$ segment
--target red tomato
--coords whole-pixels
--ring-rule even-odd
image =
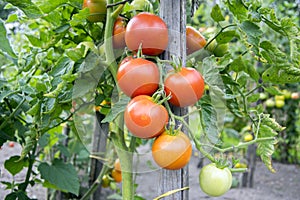
[[[122,49],[126,47],[125,39],[126,24],[122,17],[118,17],[115,22],[114,24],[113,33],[113,47],[117,49]]]
[[[192,147],[191,143],[189,139],[184,133],[180,131],[176,134],[175,135],[171,135],[166,131],[156,138],[152,146],[152,155],[154,160],[160,167],[171,170],[176,170],[182,168],[189,162],[192,152]]]
[[[116,183],[117,181],[118,183],[122,181],[122,173],[120,171],[116,171],[114,168],[111,173],[112,176]]]
[[[135,136],[141,138],[152,138],[157,136],[161,134],[165,129],[165,127],[168,122],[169,117],[166,108],[161,105],[154,103],[152,97],[145,95],[141,95],[132,99],[127,106],[124,113],[124,120],[125,124],[130,132]]]
[[[142,12],[132,18],[129,22],[126,29],[125,37],[125,41],[128,48],[133,51],[137,51],[141,43],[142,45],[142,53],[149,55],[158,55],[166,49],[168,45],[168,30],[166,25],[164,21],[160,17],[150,13]]]
[[[137,59],[132,59],[120,65],[117,74],[117,78],[118,84],[121,89],[126,95],[130,97],[134,97],[140,95],[151,95],[157,90],[159,83],[159,72],[158,68],[155,63],[141,58],[135,58]]]
[[[199,50],[203,48],[206,44],[206,40],[202,34],[193,27],[189,26],[187,26],[186,29],[186,41],[187,51],[187,55]]]
[[[13,143],[15,142],[11,141],[9,143],[9,147],[13,148],[15,144]]]
[[[105,19],[107,10],[106,9],[106,0],[84,0],[83,3],[83,8],[89,8],[90,15],[88,16],[88,20],[92,22],[103,22]]]
[[[204,80],[202,76],[196,69],[192,68],[181,67],[180,71],[176,72],[174,70],[166,77],[164,85],[165,87],[165,91],[167,95],[171,94],[172,95],[170,100],[168,101],[173,105],[181,107],[190,106],[194,104],[202,97],[205,87],[205,85]]]

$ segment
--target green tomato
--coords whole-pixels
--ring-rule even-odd
[[[215,41],[217,40],[214,40],[205,48],[212,53],[217,57],[221,57],[225,55],[228,51],[228,43],[224,44],[219,44]]]
[[[275,105],[277,108],[281,108],[285,105],[285,101],[283,100],[276,100],[275,103]]]
[[[268,95],[265,93],[260,93],[260,97],[258,97],[262,100],[264,100],[268,98]]]
[[[271,108],[275,106],[275,104],[274,100],[270,98],[271,99],[267,99],[266,102],[265,102],[267,107]]]
[[[226,167],[223,169],[218,168],[214,162],[203,167],[199,175],[199,180],[200,186],[203,192],[211,196],[215,197],[220,196],[224,194],[231,188],[232,182],[232,175],[229,169]]]
[[[153,12],[153,7],[151,3],[147,0],[134,0],[131,4],[132,8],[137,11],[142,11]]]
[[[291,92],[285,89],[281,92],[283,93],[285,99],[290,99],[291,97]]]

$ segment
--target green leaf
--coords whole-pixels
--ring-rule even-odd
[[[64,163],[61,160],[55,159],[52,164],[52,165],[47,164],[49,163],[41,163],[38,168],[41,174],[41,177],[58,188],[63,191],[65,191],[78,195],[80,186],[79,181],[76,170],[73,165]]]
[[[211,142],[214,144],[216,144],[217,143],[219,139],[219,135],[220,131],[218,127],[218,121],[217,114],[216,110],[212,104],[210,98],[209,99],[206,95],[205,97],[202,97],[199,103],[200,103],[201,109],[199,112],[201,117],[200,116],[201,121],[202,129],[205,135],[206,135],[210,142]]]
[[[42,16],[42,13],[38,7],[30,0],[6,0],[7,2],[12,4],[13,5],[17,7],[21,10],[30,18],[38,18]]]
[[[247,13],[248,11],[244,5],[242,1],[243,0],[227,0],[226,3],[227,4],[229,9],[236,18],[240,21],[245,21],[248,17],[248,13]]]
[[[109,113],[106,116],[101,122],[104,123],[110,122],[114,120],[120,113],[124,112],[125,109],[130,99],[130,98],[124,95],[122,95],[117,103],[113,104],[111,109]]]
[[[38,1],[37,6],[39,6],[40,9],[45,13],[49,13],[54,10],[61,5],[62,5],[68,2],[70,0],[45,0],[41,1]]]
[[[236,72],[238,72],[245,71],[246,67],[244,62],[242,56],[240,56],[235,59],[233,61],[230,65],[230,70],[232,70]]]
[[[260,77],[259,73],[257,72],[254,65],[250,64],[251,65],[248,65],[245,72],[249,74],[251,78],[255,80],[257,82],[259,81]]]
[[[9,42],[9,41],[6,36],[6,30],[3,22],[2,21],[1,19],[0,22],[0,39],[1,43],[0,48],[2,51],[6,53],[13,58],[17,58],[17,57],[12,48]]]
[[[256,94],[254,94],[247,97],[247,101],[250,103],[253,103],[258,101],[260,97],[260,94],[258,93]]]
[[[218,4],[216,4],[212,9],[211,14],[210,14],[213,20],[216,22],[224,21],[225,20],[224,16],[223,16],[220,8]]]
[[[261,159],[266,166],[271,172],[275,173],[277,171],[273,168],[272,163],[272,154],[273,154],[275,149],[274,146],[277,143],[275,139],[273,141],[263,142],[259,142],[257,148],[257,152],[259,156],[260,154]]]
[[[27,161],[21,160],[20,161],[20,156],[13,156],[11,157],[7,160],[5,161],[4,166],[6,170],[10,172],[13,176],[17,174],[22,171],[23,168],[27,166]]]
[[[230,31],[225,31],[221,33],[220,33],[216,39],[218,44],[224,44],[230,42],[236,35],[236,31],[232,30]]]
[[[19,190],[15,192],[13,192],[9,194],[5,197],[5,200],[17,200],[15,199],[20,200],[32,200],[26,195],[25,191]]]
[[[283,93],[281,93],[281,92],[278,88],[270,86],[268,87],[264,87],[264,90],[270,94],[273,95],[283,95]]]
[[[32,35],[25,34],[25,35],[28,39],[31,44],[36,47],[42,47],[43,43],[41,39],[36,37]]]
[[[270,114],[264,114],[262,120],[262,124],[263,124],[270,127],[271,128],[276,131],[282,131],[286,128],[284,127],[283,127],[277,122],[276,121],[274,118],[270,118]]]
[[[268,68],[262,75],[262,80],[265,82],[269,82],[277,84],[295,83],[299,83],[300,81],[300,69],[295,67],[291,65],[283,66],[279,65],[275,65],[273,66]]]
[[[241,31],[242,30],[246,33],[248,42],[258,48],[259,46],[260,39],[263,33],[260,29],[260,27],[253,23],[249,21],[245,21],[240,24]]]

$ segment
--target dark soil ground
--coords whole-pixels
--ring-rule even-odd
[[[198,178],[199,170],[197,166],[198,159],[194,156],[191,160],[189,167],[189,179],[190,183],[189,196],[189,200],[199,200],[203,199],[218,200],[295,200],[300,199],[300,167],[295,165],[289,165],[277,163],[274,163],[274,167],[277,171],[277,173],[273,174],[267,170],[265,166],[261,162],[257,162],[254,178],[254,188],[236,188],[232,189],[223,196],[215,198],[209,197],[202,192],[199,186]],[[152,171],[154,172],[143,173],[137,176],[137,182],[138,186],[137,191],[141,196],[148,200],[158,197],[157,190],[159,175],[160,171]],[[19,155],[21,148],[17,144],[14,148],[10,148],[6,143],[0,151],[0,181],[10,181],[14,178],[4,169],[4,161],[9,157],[13,155]],[[29,188],[28,195],[32,198],[36,198],[40,200],[44,200],[46,190],[41,187],[35,187],[33,188]],[[0,200],[4,199],[6,194],[10,191],[5,190],[5,186],[0,183]],[[25,176],[25,172],[23,172],[14,177],[15,182],[23,180]]]

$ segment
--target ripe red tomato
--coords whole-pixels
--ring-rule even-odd
[[[176,170],[182,168],[189,162],[192,152],[192,147],[191,143],[189,139],[183,132],[179,131],[177,134],[173,135],[169,134],[168,131],[166,131],[156,138],[152,146],[152,156],[154,160],[160,167],[171,170]]]
[[[115,22],[114,24],[113,33],[113,47],[116,49],[121,49],[125,48],[126,44],[125,42],[125,38],[126,24],[123,18],[122,17],[118,17]]]
[[[202,97],[205,87],[205,85],[204,80],[202,76],[196,69],[192,68],[181,67],[180,71],[176,72],[175,70],[171,71],[167,76],[164,83],[165,88],[164,88],[167,95],[171,94],[172,95],[170,100],[168,101],[173,105],[181,107],[190,106],[194,104]]]
[[[13,148],[15,144],[13,143],[15,142],[11,141],[9,143],[9,147]]]
[[[153,102],[153,98],[149,96],[145,95],[141,95],[132,99],[127,106],[124,113],[124,120],[125,124],[130,132],[135,136],[141,138],[152,138],[157,136],[161,134],[165,130],[165,126],[167,125],[169,117],[166,108]]]
[[[140,95],[151,95],[157,90],[159,83],[159,72],[158,68],[156,64],[150,61],[140,58],[135,58],[137,59],[132,59],[120,65],[120,66],[117,72],[117,78],[118,84],[121,89],[126,95],[130,97],[134,97]]]
[[[209,195],[214,197],[223,195],[225,193],[231,188],[232,182],[232,175],[230,171],[227,167],[223,169],[218,168],[214,162],[203,167],[200,172],[199,177],[199,181],[202,191]]]
[[[142,12],[132,18],[129,22],[126,29],[125,37],[125,41],[128,48],[133,51],[137,51],[141,43],[142,45],[142,53],[149,55],[158,55],[164,51],[167,47],[168,43],[168,31],[167,26],[163,20],[160,17],[150,13]]]
[[[88,20],[92,22],[103,22],[105,19],[107,10],[106,9],[106,0],[84,0],[83,3],[83,8],[89,8],[90,14],[88,17]]]
[[[187,55],[188,55],[203,48],[206,44],[206,40],[202,34],[193,27],[189,26],[187,26],[186,29],[186,37]]]

